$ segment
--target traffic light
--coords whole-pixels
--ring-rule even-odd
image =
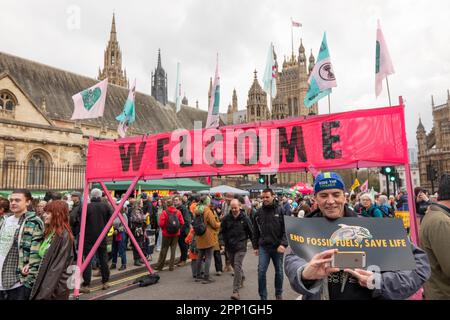
[[[261,175],[260,173],[258,181],[260,184],[265,184],[266,180],[266,175]]]
[[[270,175],[270,184],[272,185],[277,183],[277,179],[276,174],[272,174],[274,175]]]
[[[381,168],[381,173],[384,175],[391,175],[394,171],[394,167],[390,166],[386,166]]]
[[[391,182],[395,182],[397,179],[396,175],[391,175],[389,178]]]

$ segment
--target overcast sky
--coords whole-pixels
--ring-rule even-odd
[[[192,107],[197,99],[201,108],[206,110],[209,79],[214,74],[216,55],[218,51],[221,88],[220,112],[225,112],[231,100],[233,87],[237,90],[239,110],[245,108],[249,89],[253,81],[253,70],[259,71],[258,78],[262,78],[268,46],[273,41],[281,68],[284,56],[291,54],[291,36],[290,17],[302,23],[303,27],[294,29],[294,50],[297,56],[301,37],[308,57],[311,51],[317,56],[323,33],[327,32],[328,46],[338,85],[331,96],[332,112],[387,106],[388,100],[385,86],[380,97],[375,99],[374,86],[376,19],[380,19],[396,73],[389,78],[392,102],[397,105],[399,94],[405,99],[408,142],[411,147],[416,145],[415,133],[420,113],[427,132],[432,128],[431,94],[437,104],[446,103],[450,77],[450,0],[366,0],[312,1],[304,0],[280,1],[258,0],[198,0],[156,1],[152,0],[106,1],[47,0],[23,1],[0,0],[0,51],[12,54],[90,77],[97,77],[99,67],[103,65],[103,55],[109,36],[113,10],[116,14],[117,35],[122,51],[123,64],[130,79],[137,78],[137,91],[151,94],[150,75],[157,63],[157,50],[161,47],[163,68],[168,72],[168,97],[173,102],[176,76],[176,63],[181,62],[182,91],[186,93]],[[319,112],[328,113],[327,98],[319,101]],[[79,29],[74,19],[79,8]]]

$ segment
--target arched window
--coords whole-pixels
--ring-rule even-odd
[[[260,108],[257,108],[257,117],[260,117],[261,115]]]
[[[5,91],[0,91],[0,110],[2,110],[13,111],[17,104],[17,100],[13,94],[11,92],[4,90]]]
[[[292,102],[291,98],[288,98],[288,105],[289,115],[291,115],[292,117],[293,113],[292,106]]]
[[[27,185],[31,186],[36,185],[47,185],[48,175],[49,174],[48,169],[48,162],[47,157],[42,151],[36,151],[31,154],[27,163]]]

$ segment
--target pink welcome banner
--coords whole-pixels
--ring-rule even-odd
[[[304,170],[338,169],[360,167],[371,167],[387,165],[403,165],[408,162],[407,145],[405,133],[404,106],[400,106],[362,110],[303,118],[294,118],[222,127],[215,129],[178,130],[174,132],[112,140],[90,140],[88,147],[86,179],[90,182],[97,181],[128,180],[137,177],[144,179],[152,179],[262,173],[290,172]]]

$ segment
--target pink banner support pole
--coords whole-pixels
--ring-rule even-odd
[[[138,175],[132,182],[129,188],[126,193],[125,197],[120,201],[119,205],[114,212],[98,238],[86,258],[82,266],[81,271],[82,272],[84,271],[90,261],[103,240],[108,232],[112,225],[114,220],[119,213],[125,202],[125,199],[128,198],[131,192],[134,188],[140,177]]]
[[[408,206],[410,214],[410,233],[412,241],[417,245],[419,244],[418,226],[416,217],[415,202],[413,188],[410,168],[408,147],[406,135],[406,130],[405,119],[403,118],[401,122],[401,129],[403,133],[402,139],[403,147],[403,151],[406,157],[404,165],[405,169],[406,184],[408,196]],[[399,105],[404,107],[404,102],[402,96],[399,96]]]
[[[83,198],[83,202],[82,209],[81,222],[78,248],[77,259],[77,267],[75,271],[75,282],[74,297],[77,298],[79,297],[79,292],[81,280],[82,268],[82,261],[84,246],[85,232],[86,222],[87,206],[88,202],[89,184],[86,176],[85,179]]]
[[[410,232],[412,240],[416,245],[419,245],[419,240],[418,226],[415,207],[415,202],[411,176],[410,167],[409,163],[405,163],[405,173],[407,186],[408,198],[408,204],[410,215]]]
[[[130,238],[139,255],[145,264],[150,273],[151,274],[155,273],[154,272],[147,260],[139,245],[136,240],[127,224],[125,220],[121,214],[117,215],[121,221],[121,222]],[[116,211],[117,207],[108,191],[108,190],[104,182],[100,182],[101,185],[108,199]],[[123,198],[127,199],[126,197]]]

